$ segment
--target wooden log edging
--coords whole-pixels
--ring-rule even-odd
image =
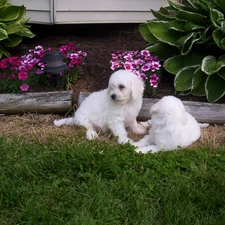
[[[186,101],[182,101],[186,109],[189,113],[195,117],[198,122],[208,123],[215,124],[225,124],[225,106],[224,104],[210,103],[200,102]],[[152,105],[158,101],[160,99],[154,99],[144,98],[142,108],[138,116],[138,120],[142,120],[144,121],[150,119],[149,111]],[[91,93],[85,92],[81,92],[78,99],[78,105]]]
[[[71,109],[74,104],[74,97],[72,89],[67,91],[42,92],[29,93],[17,94],[0,94],[0,114],[20,114],[29,112],[32,113],[66,113],[71,110]]]

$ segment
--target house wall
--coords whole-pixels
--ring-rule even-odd
[[[153,18],[150,9],[158,10],[161,6],[165,6],[167,4],[167,0],[9,0],[9,2],[15,5],[23,5],[26,7],[27,11],[26,17],[30,18],[30,23],[58,24],[79,24],[83,23],[87,24],[96,23],[140,23],[145,22]]]

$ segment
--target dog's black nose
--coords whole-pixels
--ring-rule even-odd
[[[114,101],[116,98],[116,94],[112,94],[111,97]]]

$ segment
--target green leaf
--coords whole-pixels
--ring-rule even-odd
[[[4,50],[3,46],[0,45],[0,57],[1,59],[4,54],[6,57],[10,57],[10,53],[5,49]]]
[[[188,42],[190,38],[194,35],[193,31],[192,33],[187,34],[184,36],[183,36],[176,41],[176,45],[180,46],[180,47],[186,44],[186,42]]]
[[[187,6],[183,4],[177,2],[173,0],[171,1],[172,0],[168,0],[169,5],[173,8],[178,11],[182,9],[186,11],[194,12],[193,11],[193,9],[189,6]]]
[[[143,38],[150,43],[157,43],[157,38],[154,37],[148,28],[147,24],[140,24],[139,26],[139,30]]]
[[[223,32],[219,29],[218,29],[214,31],[213,31],[212,35],[214,40],[218,47],[219,47],[223,50],[225,50],[225,49],[221,42],[224,38],[224,36]]]
[[[20,20],[25,13],[25,9],[26,10],[24,6],[20,6],[8,5],[8,6],[3,8],[0,12],[1,15],[0,20],[1,21],[6,21],[4,22],[9,21]]]
[[[11,23],[7,25],[6,28],[7,34],[13,34],[19,32],[21,32],[19,31],[23,28],[22,27],[19,23]]]
[[[162,20],[171,20],[175,17],[172,17],[172,16],[168,14],[168,11],[161,7],[159,11],[154,11],[156,10],[151,9],[151,12],[157,19]]]
[[[219,11],[216,9],[210,9],[210,19],[214,27],[216,27],[218,30],[220,27],[220,23],[218,23],[219,18],[220,19],[224,19],[224,17],[223,13]]]
[[[225,48],[225,39],[224,37],[221,41],[221,46],[224,50]]]
[[[225,12],[225,7],[224,0],[214,0],[215,4],[223,11],[221,12]]]
[[[225,66],[225,62],[222,57],[221,59],[220,57],[220,59],[218,62],[214,56],[207,56],[203,59],[202,63],[201,70],[207,74],[207,75],[211,75],[218,72],[221,68]]]
[[[164,43],[156,43],[156,44],[148,46],[146,49],[149,50],[152,55],[157,55],[157,56],[160,61],[164,61],[169,58],[174,56],[174,54],[178,54],[178,49],[174,47]]]
[[[173,74],[175,75],[183,68],[188,66],[189,67],[193,67],[195,68],[200,66],[204,57],[201,53],[193,51],[186,55],[178,55],[170,58],[165,61],[163,66],[168,72]]]
[[[206,0],[200,0],[198,4],[199,4],[199,9],[198,10],[202,9],[201,10],[202,13],[207,15],[208,16],[210,12],[210,5],[211,5],[209,1],[208,0],[204,1]]]
[[[192,94],[191,93],[191,89],[184,91],[176,91],[175,89],[175,95],[183,96],[188,95]]]
[[[175,78],[174,82],[174,86],[177,92],[178,91],[186,91],[190,89],[191,89],[192,85],[192,78],[195,71],[195,68],[189,67],[184,67],[183,69],[178,72]]]
[[[172,20],[174,21],[170,21],[168,26],[169,28],[170,29],[178,31],[183,32],[185,31],[184,26],[185,26],[185,22],[184,21]]]
[[[205,16],[199,13],[190,12],[182,10],[180,10],[177,14],[177,18],[182,20],[189,21],[190,21],[197,24],[204,24],[204,22],[207,18],[207,16]]]
[[[0,6],[6,5],[8,1],[9,0],[0,0]],[[1,58],[1,57],[0,56],[0,58]]]
[[[7,47],[14,47],[18,45],[22,41],[23,37],[18,35],[9,35],[8,39],[3,40],[1,43],[3,44]]]
[[[199,32],[195,33],[194,33],[191,39],[192,40],[187,41],[183,46],[181,50],[181,54],[184,55],[188,54],[192,49],[193,46],[195,42],[196,42],[201,39],[201,33]]]
[[[224,20],[220,20],[221,26],[220,28],[223,33],[225,33],[225,20],[223,19]]]
[[[6,26],[7,27],[5,23],[0,23],[0,28],[4,29],[5,30],[6,30]]]
[[[25,27],[21,27],[20,31],[16,34],[18,34],[24,37],[33,38],[35,36],[29,29]]]
[[[196,70],[193,75],[192,79],[192,83],[191,94],[198,96],[205,96],[206,94],[205,87],[205,83],[208,76],[203,72],[202,72],[200,68]]]
[[[224,79],[225,79],[225,68],[224,67],[222,68],[221,69],[218,73],[218,75]]]
[[[0,41],[1,41],[8,38],[8,34],[7,34],[6,30],[2,29],[1,27],[0,30]]]
[[[214,74],[210,76],[209,75],[206,81],[206,85],[205,87],[206,91],[206,95],[209,102],[215,102],[219,100],[220,98],[224,96],[225,92],[225,80],[216,74]]]
[[[176,46],[175,41],[180,38],[180,32],[174,30],[168,29],[169,27],[169,22],[163,21],[149,21],[147,25],[150,31],[154,36],[156,38],[160,41],[168,44],[174,46]]]
[[[211,30],[212,26],[210,26],[208,27],[202,31],[201,35],[201,39],[195,43],[199,44],[207,44],[208,41],[211,40],[212,36],[211,35]]]
[[[194,2],[193,0],[186,0],[186,1],[193,9],[198,10],[199,10],[199,6],[198,2]]]
[[[203,29],[205,30],[205,27],[197,24],[191,21],[187,21],[184,26],[185,31],[188,32],[192,32],[196,30]]]

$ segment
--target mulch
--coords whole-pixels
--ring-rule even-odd
[[[80,92],[92,92],[107,88],[108,80],[113,71],[110,68],[110,64],[111,54],[119,50],[123,50],[127,51],[134,50],[140,50],[145,48],[147,44],[139,32],[138,24],[108,24],[86,25],[41,25],[31,24],[31,30],[36,36],[31,39],[24,39],[20,45],[10,50],[11,55],[19,55],[27,53],[28,50],[38,45],[41,45],[45,48],[51,47],[57,49],[62,45],[73,41],[78,48],[79,49],[86,52],[87,56],[84,61],[84,65],[82,67],[82,74],[78,81],[74,85],[73,89],[75,96],[78,96]],[[174,95],[174,85],[173,87],[174,76],[167,73],[163,73],[155,96],[146,95],[143,97],[152,98],[160,98],[166,95]],[[206,97],[198,97],[189,95],[187,96],[178,96],[181,100],[192,101],[207,102]],[[220,103],[225,103],[225,96],[217,102]]]

